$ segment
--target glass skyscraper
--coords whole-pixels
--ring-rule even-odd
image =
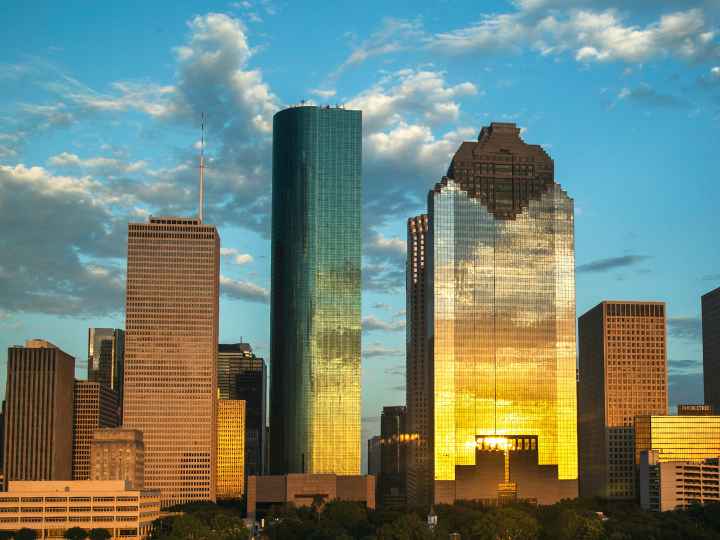
[[[304,472],[311,473],[360,474],[361,210],[361,112],[339,108],[303,106],[286,109],[275,114],[273,129],[272,289],[271,304],[271,360],[270,473],[277,474]]]
[[[577,495],[576,375],[574,241],[573,201],[554,179],[554,162],[540,146],[524,143],[515,124],[494,123],[482,129],[477,142],[464,142],[455,154],[447,174],[429,194],[429,227],[425,278],[427,310],[426,328],[430,366],[434,502],[439,503],[463,499],[488,499],[511,496],[546,503]]]

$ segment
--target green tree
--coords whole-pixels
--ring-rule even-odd
[[[0,540],[11,540],[13,539],[15,534],[14,531],[0,531]]]
[[[210,528],[203,523],[200,519],[190,514],[186,514],[175,518],[172,523],[170,533],[165,537],[169,540],[216,540]]]
[[[102,528],[95,528],[90,531],[88,536],[90,540],[110,540],[112,536],[110,532],[106,529]]]
[[[80,527],[73,527],[69,529],[64,533],[64,538],[70,540],[85,540],[88,536],[88,532],[84,529]]]
[[[431,540],[432,534],[427,525],[415,514],[405,514],[393,522],[385,525],[381,528],[378,534],[378,540]]]
[[[513,507],[502,507],[486,512],[472,528],[471,536],[472,540],[538,540],[540,533],[540,527],[536,518],[521,509]]]
[[[37,530],[26,528],[22,528],[14,534],[15,540],[36,540],[38,536]]]

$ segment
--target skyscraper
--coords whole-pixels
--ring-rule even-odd
[[[704,398],[706,403],[711,405],[716,414],[720,414],[720,286],[701,297],[702,318],[703,356]]]
[[[130,489],[144,489],[144,447],[142,431],[122,428],[95,429],[91,443],[91,480],[124,480],[130,483]]]
[[[245,431],[246,403],[242,400],[218,399],[217,434],[218,447],[217,452],[217,498],[233,499],[240,498],[244,492],[247,475],[244,471],[245,453]]]
[[[28,340],[24,347],[17,346],[8,348],[7,382],[5,419],[4,462],[5,483],[15,480],[70,480],[72,476],[72,443],[74,368],[75,359],[51,343],[43,340]]]
[[[118,413],[118,398],[115,392],[100,382],[76,380],[74,387],[73,440],[73,455],[72,480],[87,480],[91,478],[91,446],[94,431],[99,428],[109,428],[118,426],[119,422]]]
[[[665,307],[663,302],[604,301],[579,317],[579,357],[580,379],[578,395],[579,439],[579,490],[581,496],[626,499],[636,499],[636,462],[634,452],[634,422],[637,415],[666,415],[668,408]]]
[[[123,427],[143,431],[145,451],[145,485],[150,489],[161,489],[163,507],[198,500],[215,500],[217,365],[219,281],[219,238],[216,228],[193,218],[171,217],[151,217],[148,223],[129,223],[127,270],[125,368]]]
[[[302,106],[279,111],[274,117],[273,136],[272,286],[271,299],[271,470],[272,474],[295,473],[335,473],[341,475],[360,474],[360,461],[361,211],[361,112],[336,108]]]
[[[515,124],[493,123],[481,131],[477,142],[463,142],[453,158],[446,176],[428,193],[429,217],[426,276],[428,353],[432,384],[434,502],[439,503],[462,499],[495,499],[515,496],[547,503],[577,494],[574,232],[573,202],[554,179],[554,162],[540,146],[525,144]]]
[[[267,400],[267,371],[265,361],[254,354],[250,345],[245,342],[235,344],[220,344],[218,358],[218,386],[220,399],[239,400],[245,401],[245,479],[249,475],[260,475],[266,472],[265,448],[267,443],[266,430]]]
[[[378,504],[388,508],[404,508],[407,502],[406,480],[407,474],[407,455],[411,437],[407,430],[407,411],[405,406],[387,406],[383,408],[381,419],[381,461],[380,474],[377,480]]]
[[[123,390],[124,350],[125,333],[122,329],[102,328],[89,328],[88,333],[88,380],[100,383],[116,392],[119,398],[121,407]]]
[[[427,236],[429,225],[428,215],[419,215],[408,220],[407,228],[406,307],[406,387],[407,421],[408,431],[417,435],[416,440],[408,447],[407,489],[408,501],[417,506],[427,507],[431,504],[432,494],[432,420],[431,416],[432,390],[430,363],[427,353],[426,313],[427,303],[425,275],[426,265]]]

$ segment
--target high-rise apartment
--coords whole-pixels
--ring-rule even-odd
[[[246,402],[241,400],[218,399],[217,434],[218,447],[217,452],[217,497],[229,499],[240,498],[244,492],[246,475],[244,471],[245,451],[245,436]]]
[[[419,215],[408,220],[407,227],[406,306],[406,394],[408,431],[417,435],[415,442],[408,447],[407,494],[409,499],[414,505],[427,507],[431,504],[432,494],[432,420],[431,415],[432,393],[430,363],[427,353],[426,313],[427,305],[425,279],[427,239],[429,224],[427,215]]]
[[[386,508],[404,508],[407,502],[407,492],[406,487],[408,447],[411,441],[410,435],[407,431],[407,410],[405,406],[387,406],[382,409],[381,420],[381,461],[380,474],[377,481],[378,503]]]
[[[142,432],[136,430],[121,428],[106,428],[94,430],[91,446],[91,480],[123,480],[128,481],[131,489],[144,489],[144,446]]]
[[[114,391],[100,382],[76,380],[74,387],[73,440],[73,455],[72,476],[73,480],[87,480],[91,478],[91,446],[94,431],[100,428],[110,428],[118,426],[119,422],[118,411],[118,397]]]
[[[279,111],[274,117],[273,134],[272,286],[271,293],[271,470],[273,474],[295,473],[357,475],[360,471],[361,227],[361,112],[339,108],[302,106]]]
[[[145,445],[145,486],[161,490],[163,506],[194,501],[215,499],[217,366],[219,283],[219,238],[216,228],[193,218],[171,217],[151,217],[147,223],[129,223],[127,269],[125,367],[123,427],[142,431]]]
[[[720,286],[701,297],[702,320],[703,358],[704,395],[706,403],[711,405],[716,413],[720,415]]]
[[[433,434],[433,491],[436,504],[465,499],[521,498],[546,503],[577,495],[576,376],[574,240],[574,202],[554,179],[554,162],[540,146],[525,144],[515,124],[496,123],[483,127],[476,142],[463,142],[453,157],[446,175],[428,195],[429,212],[426,254],[427,352],[432,385],[430,411]]]
[[[88,333],[88,380],[100,383],[116,392],[122,405],[122,400],[124,373],[124,349],[125,333],[122,329],[102,328],[89,328]]]
[[[580,380],[578,396],[579,436],[579,487],[581,496],[626,499],[636,498],[636,464],[634,452],[634,419],[640,415],[665,415],[668,410],[668,396],[666,350],[666,319],[664,302],[604,301],[579,317],[579,358]]]
[[[28,340],[24,346],[15,346],[8,349],[7,379],[5,419],[4,462],[5,482],[16,480],[70,480],[72,476],[72,453],[74,370],[75,359],[48,341],[40,340]]]
[[[251,346],[245,342],[235,344],[220,344],[218,358],[218,386],[220,399],[241,400],[246,402],[245,417],[245,479],[249,475],[260,475],[266,473],[266,462],[265,458],[267,439],[265,435],[267,408],[267,369],[264,359],[256,356],[253,352]]]

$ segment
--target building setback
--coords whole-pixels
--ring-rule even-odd
[[[516,496],[546,504],[577,495],[576,357],[573,201],[554,179],[554,162],[540,146],[527,144],[520,138],[520,128],[513,124],[496,123],[483,127],[476,142],[463,142],[452,159],[446,175],[428,195],[429,222],[426,263],[426,330],[433,397],[429,411],[433,433],[433,502],[450,503],[458,499],[496,499]],[[504,473],[509,459],[509,479]]]
[[[16,346],[8,348],[7,380],[5,418],[4,463],[5,482],[16,480],[70,480],[72,476],[72,444],[74,369],[75,359],[51,343],[43,340],[28,340],[24,347]]]
[[[121,428],[95,429],[91,444],[91,480],[123,480],[127,482],[130,489],[144,489],[144,446],[142,432],[136,430]]]
[[[88,380],[98,382],[115,391],[119,399],[120,408],[122,404],[124,373],[124,349],[125,333],[122,329],[102,328],[89,328],[88,333]]]
[[[578,396],[579,436],[579,484],[581,496],[626,499],[636,499],[636,466],[634,452],[634,419],[640,415],[665,415],[668,411],[665,303],[657,302],[604,301],[579,318],[579,358],[580,380]]]
[[[703,354],[703,370],[705,403],[710,404],[716,414],[720,414],[720,286],[701,297],[702,320]]]
[[[408,499],[418,506],[427,507],[431,504],[432,494],[432,421],[431,416],[432,388],[429,358],[427,354],[426,313],[426,259],[427,237],[429,225],[427,214],[408,219],[407,228],[406,306],[406,385],[407,425],[409,432],[417,435],[416,441],[408,447],[407,493]]]
[[[271,290],[271,472],[275,474],[296,473],[329,473],[356,475],[360,473],[360,452],[361,228],[361,112],[339,108],[301,106],[280,111],[274,116],[273,131],[272,285]]]
[[[118,413],[118,398],[115,392],[105,385],[98,382],[76,380],[74,387],[73,440],[73,459],[72,476],[73,480],[87,480],[91,478],[91,446],[94,431],[99,428],[110,428],[118,426],[119,422]]]
[[[267,369],[264,359],[258,357],[254,354],[250,345],[245,342],[235,344],[220,344],[218,358],[218,386],[220,399],[241,400],[246,402],[245,421],[245,479],[250,475],[260,475],[266,473],[266,462],[265,458],[267,441],[265,434],[266,428],[267,406]]]
[[[246,475],[244,471],[245,451],[245,440],[246,402],[242,400],[232,400],[218,399],[217,436],[218,443],[217,454],[217,498],[238,499],[244,494]]]
[[[193,218],[171,217],[151,217],[147,223],[129,223],[127,269],[125,371],[123,414],[123,427],[142,431],[145,445],[145,486],[161,491],[163,506],[206,500],[215,500],[217,364],[219,282],[219,238],[216,228]]]

